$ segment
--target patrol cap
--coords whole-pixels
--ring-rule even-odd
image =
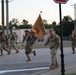
[[[55,30],[53,29],[52,27],[49,31],[50,32]]]
[[[29,30],[25,30],[24,32],[29,32]]]

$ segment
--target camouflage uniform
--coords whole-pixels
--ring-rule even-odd
[[[10,43],[9,46],[9,53],[10,55],[11,51],[12,46],[16,51],[17,54],[19,52],[17,48],[16,50],[17,38],[17,36],[15,32],[12,32],[10,29],[10,34],[8,35],[9,43]]]
[[[72,52],[73,50],[72,54],[76,53],[75,52],[76,40],[76,33],[73,29],[71,36],[70,34],[69,40],[71,41],[72,48]]]
[[[0,44],[1,56],[3,55],[3,51],[4,49],[7,53],[8,52],[9,55],[9,52],[6,48],[6,44],[8,44],[7,41],[6,36],[2,33],[4,32],[0,32]]]
[[[34,44],[36,42],[37,38],[35,35],[35,33],[31,31],[30,34],[32,37],[32,44]]]
[[[60,40],[59,42],[60,37],[54,33],[55,34],[50,35],[47,40],[45,44],[45,47],[48,43],[49,44],[51,51],[51,67],[50,68],[52,69],[59,66],[58,65],[58,64],[56,56],[58,48],[60,44]],[[54,32],[55,31],[51,29],[50,32]]]
[[[23,38],[22,44],[26,39],[25,51],[25,53],[28,59],[27,61],[31,61],[29,54],[33,53],[35,57],[36,54],[35,51],[32,51],[32,47],[33,43],[32,42],[33,40],[31,35],[29,31],[27,30],[25,30],[25,36]],[[26,35],[26,33],[27,33],[27,34]]]

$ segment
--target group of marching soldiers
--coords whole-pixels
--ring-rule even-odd
[[[1,55],[0,56],[3,56],[3,50],[5,50],[9,56],[11,53],[12,46],[13,48],[16,52],[14,53],[19,53],[19,51],[16,47],[18,36],[14,31],[13,33],[11,29],[10,32],[7,37],[5,34],[4,36],[4,34],[1,30],[0,35],[0,47]],[[22,43],[22,47],[24,45],[24,41],[26,41],[25,52],[26,55],[28,59],[27,60],[27,61],[31,61],[29,54],[33,53],[35,57],[36,55],[36,53],[34,49],[32,52],[32,47],[36,40],[37,39],[34,33],[34,32],[26,30],[24,31],[25,33],[23,37]]]
[[[0,33],[0,47],[1,55],[0,56],[3,56],[3,50],[5,50],[9,56],[11,53],[11,48],[13,47],[16,51],[16,53],[20,52],[16,49],[17,39],[18,37],[16,33],[14,31],[13,33],[11,29],[10,32],[7,37],[3,32],[2,30]]]
[[[52,69],[56,67],[58,67],[58,62],[56,56],[58,48],[60,48],[60,37],[55,33],[54,29],[50,29],[49,32],[50,35],[49,36],[46,41],[44,45],[44,47],[48,45],[49,44],[51,56],[51,64],[50,68]],[[0,45],[1,57],[3,54],[3,50],[4,50],[9,54],[7,55],[11,54],[11,48],[13,47],[15,51],[16,49],[16,53],[19,53],[18,49],[16,47],[18,37],[16,33],[14,31],[13,33],[11,29],[10,32],[8,36],[4,35],[4,33],[2,32],[0,32]],[[31,29],[31,31],[26,30],[24,31],[25,33],[23,37],[22,44],[23,47],[25,41],[25,52],[27,59],[26,61],[29,62],[27,61],[31,61],[31,59],[29,55],[29,54],[33,53],[34,56],[36,56],[36,51],[34,50],[32,50],[33,45],[37,39],[37,36],[36,38],[34,31],[33,33]],[[76,39],[76,29],[74,30],[73,31],[69,38],[72,43],[72,47],[73,53],[72,51],[73,55],[75,53]]]

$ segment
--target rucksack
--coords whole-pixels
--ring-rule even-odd
[[[14,39],[17,40],[18,40],[18,36],[17,33],[13,32]]]
[[[0,40],[1,42],[5,42],[8,41],[8,40],[6,35],[2,35],[1,37],[0,35]]]
[[[37,38],[36,37],[34,33],[31,33],[32,40],[31,43],[34,44],[35,43]]]

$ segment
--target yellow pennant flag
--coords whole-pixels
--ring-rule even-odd
[[[39,37],[39,39],[44,37],[45,34],[46,36],[46,31],[42,20],[41,15],[39,15],[33,27],[32,26],[32,30],[35,34],[38,39]]]

